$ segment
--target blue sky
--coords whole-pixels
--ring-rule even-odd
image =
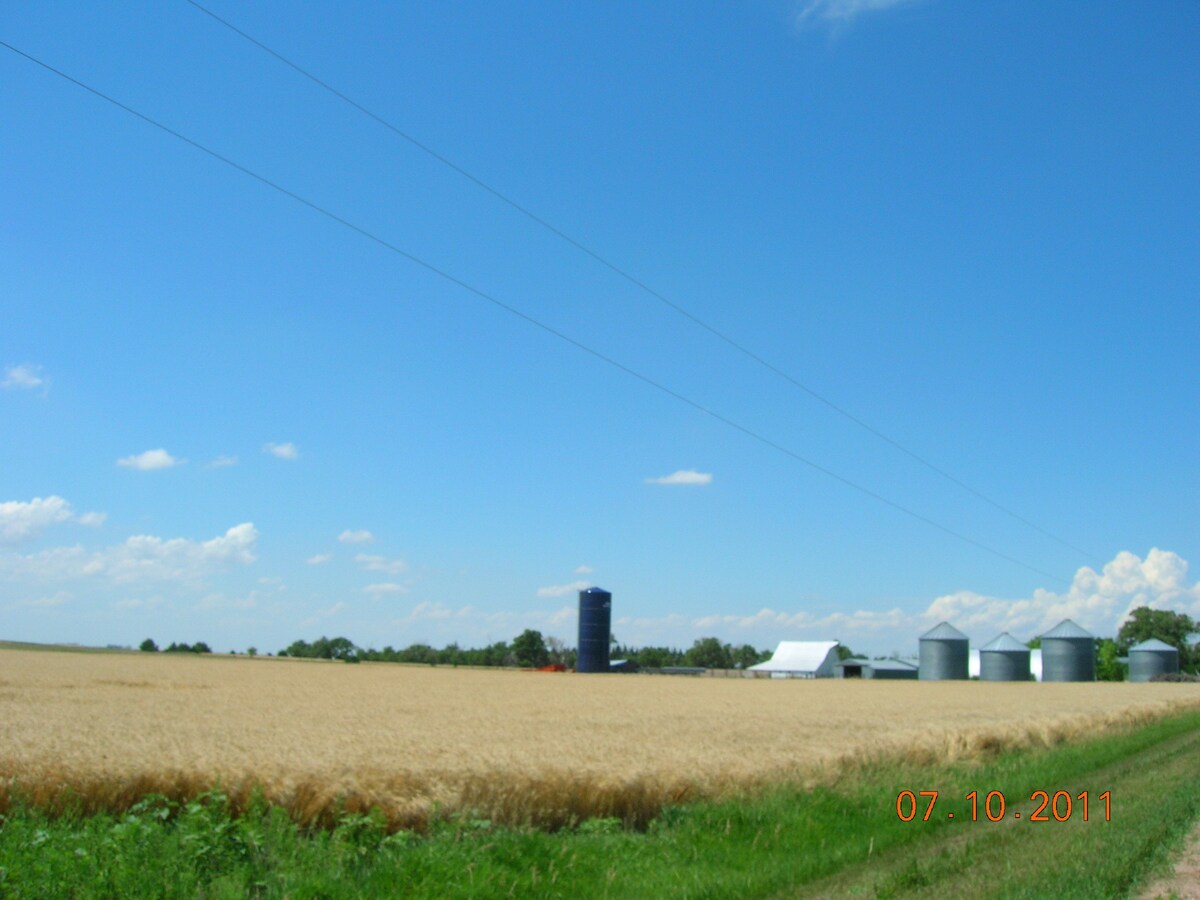
[[[1067,615],[1105,635],[1142,602],[1200,614],[1200,587],[1186,565],[1200,556],[1196,343],[1200,327],[1200,6],[1179,2],[1067,4],[857,0],[707,4],[502,4],[206,3],[209,8],[833,404],[970,487],[968,492],[830,408],[183,1],[92,6],[53,1],[4,12],[0,39],[721,417],[715,418],[533,325],[0,47],[0,181],[0,604],[3,638],[90,643],[205,640],[218,649],[278,648],[297,638],[341,633],[366,646],[509,640],[527,626],[574,641],[575,590],[596,583],[614,592],[614,632],[624,643],[688,645],[702,634],[766,647],[782,639],[838,639],[865,652],[914,651],[918,634],[947,617],[981,644],[1006,628],[1024,640]],[[891,506],[798,460],[797,456],[890,501]]]

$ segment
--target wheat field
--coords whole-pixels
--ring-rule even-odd
[[[632,823],[644,822],[667,802],[717,796],[782,781],[810,784],[842,776],[866,762],[897,760],[919,765],[986,755],[1002,748],[1047,745],[1200,704],[1200,686],[1185,684],[1020,684],[724,679],[651,676],[558,674],[258,658],[127,653],[101,654],[0,650],[0,808],[16,797],[52,809],[75,802],[87,810],[123,810],[149,792],[184,800],[216,786],[242,804],[256,787],[300,822],[326,822],[337,811],[380,807],[394,827],[423,828],[433,816],[464,811],[497,821],[559,826],[590,816],[616,816]]]

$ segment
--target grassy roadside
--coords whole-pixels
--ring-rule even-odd
[[[428,835],[388,834],[377,818],[345,815],[335,829],[305,833],[278,810],[260,804],[234,818],[219,795],[176,807],[150,798],[126,815],[46,818],[35,811],[13,809],[0,826],[0,896],[163,897],[319,896],[506,897],[676,897],[911,896],[928,892],[1008,897],[1121,896],[1151,872],[1200,815],[1200,713],[1194,712],[1051,750],[1005,753],[981,764],[933,767],[894,765],[863,768],[827,788],[806,792],[780,788],[748,798],[670,808],[643,833],[625,831],[614,821],[596,820],[567,833],[493,827],[489,822],[465,816],[439,824]],[[1029,797],[1037,789],[1091,792],[1090,821],[1031,823]],[[903,789],[940,791],[931,821],[901,822],[896,815],[896,794]],[[971,821],[966,793],[1003,791],[1010,805],[1004,822]],[[1106,789],[1112,796],[1112,822],[1105,822],[1097,796]]]

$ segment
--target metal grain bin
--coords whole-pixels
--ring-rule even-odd
[[[582,673],[610,672],[611,602],[611,593],[597,587],[592,587],[579,592],[579,629],[576,671]]]
[[[1178,673],[1180,669],[1178,649],[1164,642],[1154,639],[1149,639],[1130,648],[1129,655],[1129,681],[1134,682],[1149,682],[1157,675]]]
[[[1068,618],[1041,636],[1041,642],[1044,682],[1082,682],[1095,680],[1096,638]]]
[[[969,676],[969,641],[965,635],[946,622],[942,622],[919,639],[919,680],[966,680]]]
[[[1030,681],[1030,649],[1005,631],[980,649],[980,681]]]

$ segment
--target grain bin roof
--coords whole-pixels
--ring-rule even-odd
[[[967,636],[952,626],[947,622],[942,622],[920,637],[920,640],[957,640],[968,641]]]
[[[1041,639],[1094,639],[1095,636],[1083,629],[1078,625],[1069,619],[1065,619],[1051,630],[1041,635]]]
[[[1178,652],[1177,648],[1160,640],[1154,639],[1149,639],[1130,648],[1130,652],[1141,651],[1165,651]]]
[[[980,651],[989,652],[1028,652],[1030,648],[1014,638],[1009,633],[1004,632],[982,647]]]

